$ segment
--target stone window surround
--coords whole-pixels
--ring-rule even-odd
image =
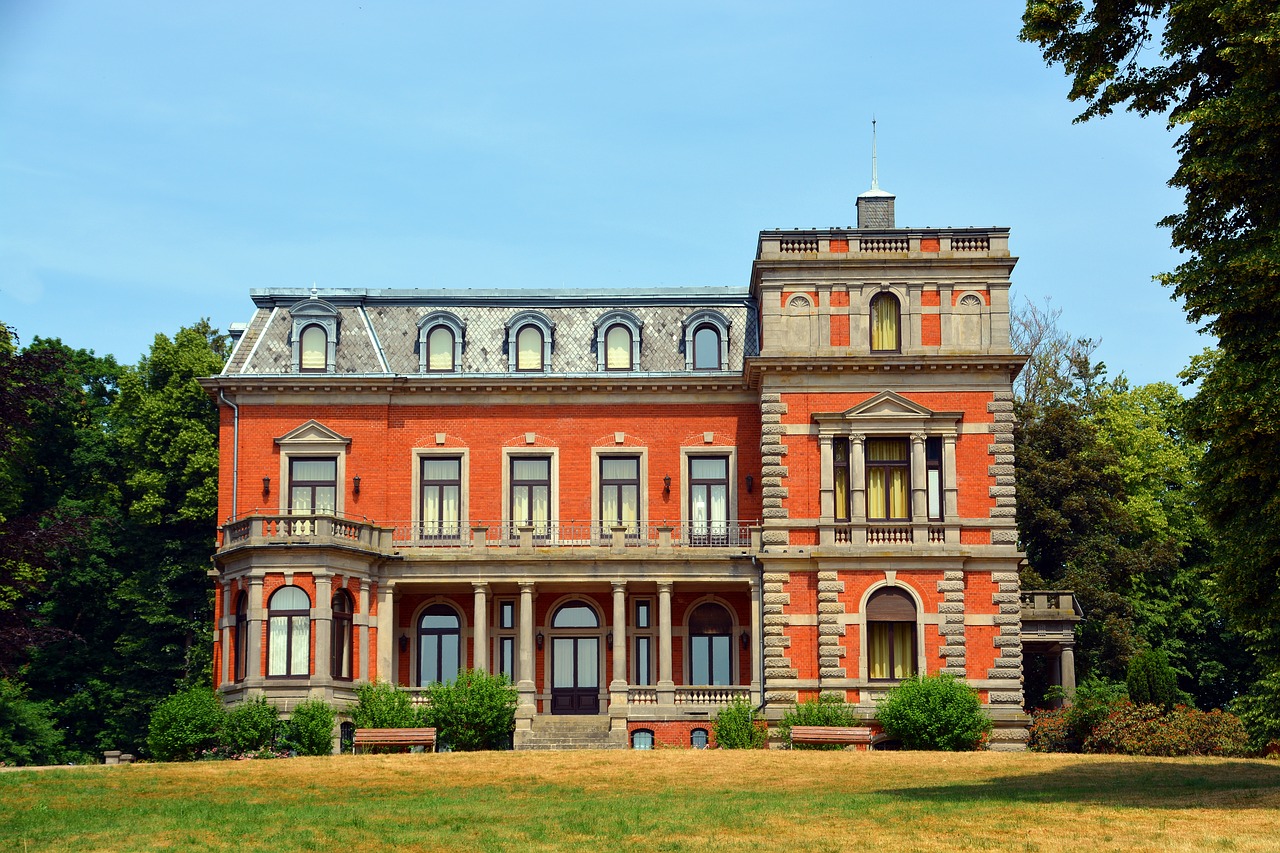
[[[409,680],[416,687],[425,687],[426,685],[416,683],[420,674],[419,665],[420,646],[419,635],[420,620],[428,607],[441,604],[448,606],[454,613],[458,619],[459,630],[458,667],[459,672],[466,668],[467,660],[467,640],[472,636],[465,608],[461,608],[451,599],[438,594],[420,602],[413,612],[408,629],[401,629],[397,624],[393,629],[397,632],[407,630],[409,639]]]
[[[631,363],[628,369],[615,368],[614,371],[639,370],[643,322],[629,311],[615,310],[604,313],[594,321],[595,334],[593,344],[593,348],[596,354],[597,370],[603,372],[608,370],[606,363],[607,350],[605,337],[612,327],[620,325],[624,327],[631,333]]]
[[[290,461],[295,458],[336,458],[335,515],[342,516],[345,510],[346,458],[351,439],[340,435],[313,419],[275,439],[280,456],[278,489],[276,489],[278,510],[282,515],[290,512]]]
[[[720,445],[698,445],[696,446],[681,446],[680,451],[680,469],[679,484],[680,517],[683,531],[687,532],[690,528],[689,503],[690,459],[697,457],[727,457],[728,461],[727,479],[728,483],[728,524],[735,525],[738,520],[737,447]]]
[[[553,537],[559,534],[555,529],[559,521],[559,502],[560,494],[559,471],[559,448],[533,445],[502,448],[501,483],[501,497],[502,521],[511,522],[511,460],[515,458],[550,458],[550,468],[549,524],[551,524]]]
[[[419,371],[423,373],[434,372],[460,372],[465,344],[466,324],[449,311],[434,311],[422,317],[418,322],[418,332],[417,347],[419,355]],[[431,371],[428,364],[429,355],[428,339],[432,331],[442,326],[449,330],[453,338],[453,366],[447,371]]]
[[[691,313],[682,323],[681,345],[680,349],[685,357],[685,370],[694,371],[694,337],[697,330],[704,325],[709,325],[716,329],[720,343],[720,370],[727,370],[729,362],[729,346],[731,323],[724,315],[717,311],[706,309]]]
[[[730,659],[729,686],[738,686],[740,682],[740,637],[743,629],[736,609],[726,601],[713,593],[709,593],[690,601],[683,614],[678,634],[684,647],[683,660],[683,684],[689,686],[705,686],[694,684],[691,679],[692,667],[692,650],[691,645],[692,635],[689,625],[691,616],[698,606],[707,603],[712,603],[724,608],[730,617],[732,625],[729,641]]]
[[[554,334],[555,326],[542,312],[532,311],[523,311],[510,318],[506,327],[505,350],[508,356],[508,370],[514,373],[538,373],[550,372],[554,347]],[[518,352],[517,339],[520,331],[531,325],[541,331],[543,354],[541,367],[537,369],[518,370]]]
[[[647,447],[629,447],[625,445],[591,447],[591,505],[593,518],[599,515],[601,492],[601,460],[605,458],[639,457],[639,476],[638,514],[637,523],[640,527],[640,534],[642,538],[648,537],[645,532],[648,521],[648,480],[649,472]],[[607,539],[612,533],[607,529],[601,529],[599,536]],[[598,518],[594,518],[603,525],[603,519]]]
[[[867,602],[874,593],[883,589],[890,588],[906,592],[914,601],[916,609],[916,673],[927,673],[926,663],[924,627],[926,622],[921,618],[924,613],[924,602],[919,593],[909,585],[897,582],[896,579],[887,578],[872,583],[863,593],[859,601],[855,624],[858,630],[859,644],[858,677],[861,682],[871,685],[880,685],[897,679],[878,679],[873,682],[869,679],[868,621],[866,617]]]
[[[411,452],[412,464],[411,478],[412,488],[412,497],[411,520],[413,530],[417,531],[422,520],[421,492],[422,486],[422,461],[426,458],[460,458],[459,478],[459,536],[465,540],[470,534],[469,497],[469,448],[459,447],[434,446],[413,448]]]
[[[301,333],[309,326],[319,326],[326,334],[326,362],[325,373],[334,373],[336,358],[336,349],[339,342],[340,322],[337,308],[326,301],[313,296],[295,304],[289,310],[292,323],[288,342],[291,348],[291,365],[296,372],[301,372]]]

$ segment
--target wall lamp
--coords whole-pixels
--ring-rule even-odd
[[[399,649],[402,654],[408,651],[409,644],[409,638],[407,634],[402,634],[399,638]]]
[[[353,477],[353,495],[360,495],[361,477],[357,475],[358,476]]]
[[[745,651],[750,648],[750,637],[748,632],[744,630],[741,634],[740,638],[740,642],[742,650]]]
[[[271,478],[265,476],[262,478],[263,496],[265,498],[270,496],[270,490]]]
[[[543,649],[544,645],[544,635],[540,630],[536,635],[536,645],[539,650]]]
[[[664,495],[669,495],[671,488],[671,479],[670,475],[666,475],[663,479],[664,487]]]
[[[608,631],[606,635],[606,646],[612,646],[613,642],[613,631]]]
[[[752,475],[748,474],[745,479],[747,491],[749,493],[753,493],[754,479]]]

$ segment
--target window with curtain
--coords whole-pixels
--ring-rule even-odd
[[[535,326],[529,325],[521,328],[516,337],[517,349],[516,368],[521,371],[537,371],[543,369],[543,333]]]
[[[639,507],[639,457],[601,457],[600,462],[600,519],[605,536],[610,533],[609,528],[615,525],[626,525],[628,536],[638,533]]]
[[[337,475],[337,460],[333,458],[312,459],[306,458],[290,458],[290,512],[301,515],[333,513],[336,509]]]
[[[332,598],[331,677],[348,680],[352,678],[353,620],[354,602],[351,595],[345,589],[339,589]]]
[[[850,494],[851,478],[850,467],[851,463],[850,448],[850,441],[846,438],[835,438],[833,442],[833,457],[834,463],[833,480],[834,502],[834,518],[838,521],[847,521],[851,520],[850,509]]]
[[[320,325],[309,325],[302,332],[300,338],[300,372],[325,372],[327,368],[327,336],[325,331]]]
[[[461,457],[422,457],[421,464],[420,538],[427,540],[457,540],[461,534],[460,523]]]
[[[895,352],[900,350],[900,307],[897,298],[891,294],[882,292],[873,297],[870,304],[871,351],[891,351]]]
[[[914,601],[909,594],[897,589],[885,589],[874,593],[868,602],[866,611],[869,678],[877,680],[896,680],[912,677],[917,671],[916,636],[917,613]]]
[[[716,603],[706,602],[695,608],[689,619],[690,651],[690,684],[724,686],[732,683],[731,668],[732,644],[732,617],[724,607]]]
[[[511,520],[514,526],[533,525],[535,536],[549,536],[551,479],[550,474],[551,461],[549,457],[518,457],[510,459],[510,498]]]
[[[607,331],[605,337],[606,354],[605,359],[605,365],[607,370],[632,370],[632,338],[631,331],[625,326],[620,324],[610,327]]]
[[[637,634],[634,638],[634,657],[633,662],[634,672],[633,683],[642,686],[654,685],[652,621],[652,602],[648,599],[636,599],[634,605],[633,631]]]
[[[445,326],[441,325],[434,328],[429,334],[427,340],[427,370],[432,371],[451,371],[455,370],[454,357],[454,347],[455,343],[453,332]]]
[[[867,520],[894,521],[910,519],[909,500],[910,496],[909,443],[907,439],[881,439],[867,439],[865,444],[866,466]]]
[[[435,604],[427,607],[421,616],[418,625],[418,663],[417,686],[425,686],[435,683],[451,683],[455,681],[460,667],[460,619],[454,610],[445,604]]]
[[[267,675],[280,677],[293,676],[307,676],[310,672],[310,598],[304,590],[295,586],[283,586],[274,592],[268,601],[268,640]]]
[[[930,520],[939,521],[943,519],[944,509],[942,467],[942,439],[938,437],[931,437],[926,439],[926,481],[928,516]]]
[[[695,332],[693,336],[693,369],[698,370],[721,370],[721,343],[719,331],[713,325],[702,325]]]
[[[238,596],[235,611],[234,642],[234,669],[233,678],[235,682],[243,681],[247,674],[248,622],[247,618],[248,608],[248,593],[241,591]]]
[[[695,541],[699,539],[706,541],[727,536],[728,530],[729,487],[728,480],[728,457],[724,456],[690,457],[689,488],[689,516],[691,534]]]

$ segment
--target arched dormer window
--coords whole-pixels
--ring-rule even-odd
[[[292,321],[290,340],[293,367],[298,372],[334,372],[339,332],[339,317],[337,308],[330,303],[314,296],[292,306],[289,310]]]
[[[418,344],[420,372],[453,372],[458,370],[461,364],[461,358],[465,345],[465,325],[452,313],[437,311],[424,316],[418,323]]]
[[[554,346],[554,325],[542,314],[532,311],[524,311],[512,317],[508,324],[506,346],[509,362],[509,370],[518,372],[544,372],[549,367]]]
[[[869,678],[875,680],[897,680],[911,677],[917,673],[917,609],[914,599],[906,591],[895,588],[884,588],[873,593],[866,603],[867,647]]]
[[[629,311],[610,311],[602,316],[596,321],[594,347],[597,357],[597,370],[633,370],[638,368],[640,362],[641,334],[643,323]]]
[[[685,356],[686,370],[728,370],[729,333],[730,323],[719,311],[703,310],[690,315],[684,322],[682,345]]]
[[[897,352],[901,351],[900,305],[896,296],[887,292],[882,292],[875,295],[870,302],[870,349],[874,352]]]

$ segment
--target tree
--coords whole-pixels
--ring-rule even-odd
[[[1141,4],[1116,0],[1028,0],[1021,37],[1040,46],[1048,64],[1061,64],[1072,80],[1069,98],[1086,105],[1077,121],[1105,115],[1120,106],[1144,116],[1161,115],[1177,132],[1178,166],[1169,184],[1184,191],[1183,209],[1161,220],[1186,258],[1174,271],[1158,276],[1182,302],[1190,319],[1218,338],[1217,351],[1195,360],[1183,378],[1201,383],[1187,414],[1187,432],[1206,447],[1197,467],[1200,482],[1199,505],[1217,533],[1218,597],[1226,613],[1280,673],[1280,527],[1274,523],[1280,508],[1280,356],[1280,17],[1275,0],[1150,0]]]

